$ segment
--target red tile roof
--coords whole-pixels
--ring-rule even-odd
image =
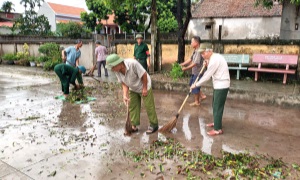
[[[12,27],[14,23],[15,22],[0,22],[0,27],[6,26],[7,27]]]
[[[86,12],[84,8],[75,7],[64,5],[58,4],[47,2],[52,9],[53,9],[56,14],[62,14],[76,16],[80,16],[81,11],[82,12]]]
[[[82,24],[84,23],[80,21],[80,22],[69,20],[56,20],[56,23],[64,23],[75,22],[81,24]]]
[[[112,14],[107,16],[109,16],[109,19],[107,20],[103,20],[102,18],[101,23],[101,24],[106,25],[117,25],[113,22],[115,18],[115,16],[116,15]]]
[[[192,12],[192,18],[196,18],[225,17],[266,17],[281,16],[282,10],[282,5],[276,5],[271,9],[270,10],[262,7],[263,6],[254,7],[255,0],[204,0],[200,1],[193,7]]]

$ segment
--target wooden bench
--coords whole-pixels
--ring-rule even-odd
[[[294,55],[276,54],[254,54],[252,60],[253,63],[258,63],[258,67],[252,67],[248,68],[248,71],[254,71],[255,73],[255,81],[257,81],[259,74],[258,75],[259,72],[276,73],[280,73],[284,74],[283,80],[283,84],[286,84],[287,76],[287,74],[295,74],[297,70],[293,69],[289,69],[289,66],[292,65],[297,65],[298,59],[298,55]],[[262,67],[262,63],[266,64],[285,65],[285,68],[270,68]]]
[[[227,62],[228,64],[229,71],[230,70],[237,70],[236,80],[237,79],[239,79],[240,75],[240,70],[247,70],[247,67],[243,67],[242,65],[249,64],[249,59],[250,59],[248,54],[222,54]],[[235,64],[238,66],[233,66],[233,64]]]

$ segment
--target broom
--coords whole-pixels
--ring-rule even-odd
[[[180,113],[183,108],[183,106],[184,106],[192,91],[191,88],[190,90],[182,104],[175,117],[170,120],[169,122],[159,129],[159,132],[169,132],[174,128],[176,127],[177,121]],[[197,76],[197,77],[193,85],[197,82],[200,76],[204,70],[205,68],[204,64],[201,70]]]
[[[130,136],[133,131],[130,117],[129,108],[129,103],[127,103],[127,116],[126,120],[125,129],[124,135],[126,136]]]

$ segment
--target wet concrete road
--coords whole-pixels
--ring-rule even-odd
[[[81,105],[74,105],[54,99],[55,95],[60,95],[60,86],[56,78],[50,77],[26,74],[16,74],[0,71],[0,179],[45,179],[49,178],[60,179],[140,179],[128,172],[134,172],[130,167],[129,162],[123,155],[123,150],[130,151],[137,151],[157,139],[163,139],[167,136],[177,138],[187,149],[201,149],[207,153],[220,156],[220,150],[235,152],[246,152],[262,154],[267,154],[276,158],[282,157],[286,163],[300,163],[300,111],[296,108],[285,108],[263,104],[250,103],[231,99],[227,99],[223,120],[224,134],[216,137],[210,137],[205,134],[208,129],[205,124],[212,121],[211,97],[207,98],[200,107],[190,107],[186,105],[180,115],[176,130],[171,134],[165,135],[156,133],[149,136],[145,134],[147,127],[147,119],[146,112],[142,110],[140,132],[129,137],[123,136],[125,120],[125,107],[121,101],[120,88],[115,88],[112,92],[108,84],[101,84],[91,79],[85,78],[86,85],[97,87],[93,94],[97,101]],[[154,91],[157,112],[161,126],[173,118],[185,97],[185,93]],[[151,175],[146,176],[154,180],[157,175]]]

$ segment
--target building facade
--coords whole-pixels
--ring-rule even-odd
[[[38,15],[43,15],[47,17],[49,22],[51,26],[51,31],[56,31],[57,25],[57,23],[66,23],[71,21],[73,22],[77,22],[82,23],[81,20],[80,16],[81,12],[86,12],[85,9],[81,8],[58,4],[48,2],[44,2],[42,6],[40,8],[38,12]]]
[[[223,1],[215,0],[203,0],[194,5],[192,12],[192,18],[190,22],[188,27],[187,34],[189,39],[193,36],[197,35],[204,39],[253,39],[274,38],[278,38],[280,34],[280,30],[282,7],[280,4],[275,4],[272,9],[267,9],[260,6],[256,7],[254,6],[255,0],[221,0]]]

